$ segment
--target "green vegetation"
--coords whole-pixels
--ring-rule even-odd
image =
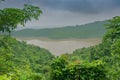
[[[16,31],[12,32],[12,35],[16,37],[24,37],[22,38],[26,37],[24,38],[35,37],[33,38],[41,37],[53,39],[62,39],[77,38],[102,38],[102,37],[105,32],[104,24],[108,23],[106,22],[108,21],[98,21],[96,22],[83,25],[70,26],[61,28],[57,28],[45,29],[26,29],[18,31]]]
[[[3,80],[119,80],[120,78],[120,62],[119,64],[120,56],[120,36],[119,38],[120,30],[120,17],[118,16],[117,16],[110,20],[109,20],[107,26],[106,24],[107,31],[104,36],[103,39],[102,43],[101,43],[98,45],[87,48],[84,48],[76,50],[71,54],[64,54],[58,57],[55,57],[48,51],[32,45],[29,45],[24,42],[18,41],[14,38],[12,38],[9,36],[1,36],[0,39],[0,79]]]
[[[35,19],[38,20],[38,18],[42,12],[39,7],[34,6],[26,4],[25,4],[23,9],[11,8],[5,8],[0,10],[0,31],[4,32],[8,32],[10,35],[11,31],[12,30],[16,28],[17,28],[18,23],[19,24],[24,26],[27,21],[31,21],[31,19]]]
[[[13,39],[10,35],[11,31],[15,29],[19,24],[24,26],[24,25],[27,21],[31,21],[31,19],[35,19],[37,20],[41,13],[41,11],[39,7],[34,6],[25,4],[23,9],[11,8],[5,8],[0,10],[0,32],[5,32],[9,33],[9,36],[1,34],[0,35],[0,80],[38,80],[43,79],[49,76],[50,67],[48,66],[50,65],[49,61],[51,61],[54,57],[48,50],[38,47],[31,45],[26,44],[25,42],[19,41],[14,38]]]
[[[73,54],[68,55],[69,57],[69,61],[74,61],[78,60],[83,61],[88,61],[90,63],[95,62],[93,61],[99,60],[103,62],[104,63],[104,67],[107,71],[107,74],[106,75],[108,79],[106,80],[119,80],[120,78],[120,62],[119,64],[120,58],[120,36],[119,38],[120,30],[120,17],[118,16],[117,16],[112,19],[108,21],[110,22],[106,25],[107,31],[105,35],[104,35],[102,43],[98,45],[92,47],[80,49],[74,51]],[[103,80],[102,78],[101,80]]]
[[[104,36],[103,39],[102,43],[101,43],[98,45],[87,48],[84,48],[76,50],[71,54],[65,54],[61,55],[61,57],[54,59],[51,66],[52,71],[51,74],[51,80],[85,80],[120,80],[120,62],[119,64],[120,58],[120,35],[119,37],[120,31],[120,17],[118,16],[117,16],[112,19],[107,22],[109,22],[106,26],[107,31]]]
[[[31,45],[29,45],[24,42],[17,41],[15,38],[12,38],[8,36],[1,36],[0,39],[0,74],[0,80],[3,80],[5,79],[1,79],[2,78],[6,76],[7,77],[5,80],[7,80],[7,79],[7,78],[11,78],[12,79],[8,79],[9,80],[36,80],[38,80],[33,78],[37,77],[42,77],[48,76],[48,73],[50,68],[49,65],[50,67],[50,62],[54,57],[50,52],[45,49],[41,48]],[[43,75],[44,73],[44,76]]]
[[[103,42],[98,45],[87,48],[84,48],[76,50],[71,54],[64,54],[58,57],[54,57],[48,50],[40,48],[36,46],[26,44],[24,41],[19,41],[9,35],[10,36],[4,35],[0,35],[0,80],[120,80],[120,35],[120,17],[118,16],[117,16],[110,20],[109,20],[106,26],[107,30],[103,38]],[[0,31],[4,32],[5,31],[9,32],[10,34],[11,30],[16,28],[19,23],[20,18],[24,19],[21,16],[22,14],[16,13],[16,10],[20,11],[22,10],[14,9],[9,8],[11,9],[5,9],[1,10],[0,15],[1,20],[0,21]],[[27,17],[25,21],[30,20],[33,18],[37,19],[39,15],[40,14],[33,14],[35,9],[37,8],[39,13],[39,8],[27,5],[24,7],[26,7],[23,12],[26,11],[30,12]],[[8,12],[9,13],[13,15],[14,11],[16,16],[19,14],[19,18],[15,20],[13,16],[9,16]],[[65,31],[67,30],[71,32],[68,28],[68,27],[64,27]],[[81,27],[76,26],[77,29],[80,29]],[[71,28],[73,29],[73,27],[69,27]],[[58,29],[62,29],[64,28],[60,28]],[[86,30],[88,29],[86,28],[87,29],[83,28]],[[90,32],[89,31],[85,31],[88,32]],[[4,13],[5,15],[2,14]],[[6,19],[8,20],[3,20]],[[71,37],[66,37],[69,38]]]
[[[51,67],[52,70],[51,75],[51,79],[49,80],[104,80],[108,79],[106,75],[106,73],[103,62],[99,61],[100,60],[96,61],[95,61],[91,63],[85,62],[83,63],[79,61],[73,61],[75,62],[68,61],[66,60],[67,56],[65,58],[65,54],[64,56],[57,58],[54,60],[53,61],[52,66],[51,64],[52,69]]]

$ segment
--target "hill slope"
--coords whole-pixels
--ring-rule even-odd
[[[40,29],[25,29],[17,31],[12,32],[12,35],[16,37],[41,37],[55,39],[61,39],[76,38],[101,38],[105,31],[104,24],[106,24],[106,21],[99,21],[91,23],[90,23],[83,25],[69,26],[60,28]]]
[[[48,76],[47,71],[48,73],[49,68],[48,66],[50,65],[49,61],[51,61],[54,57],[48,50],[35,46],[26,44],[25,42],[19,41],[18,41],[14,38],[7,36],[0,36],[0,80],[11,80],[11,79],[1,79],[1,77],[5,77],[3,76],[9,74],[11,75],[7,75],[13,79],[12,80],[28,80],[29,77],[29,80],[37,80],[32,78],[34,78],[39,76],[39,78],[42,74],[43,74]],[[39,75],[40,73],[41,75]]]

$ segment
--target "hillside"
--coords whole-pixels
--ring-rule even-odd
[[[1,73],[0,78],[0,80],[28,80],[29,77],[29,80],[36,80],[36,77],[41,77],[41,75],[48,76],[49,67],[50,63],[49,63],[54,57],[48,50],[35,46],[26,44],[26,42],[22,41],[18,41],[14,38],[7,36],[0,36],[0,75]]]
[[[60,28],[56,28],[40,29],[25,29],[17,31],[12,32],[12,35],[16,37],[40,37],[54,39],[64,39],[75,38],[79,38],[77,39],[82,38],[101,38],[105,32],[105,29],[104,24],[106,24],[106,21],[96,21],[98,22],[89,23],[84,25],[68,26]]]

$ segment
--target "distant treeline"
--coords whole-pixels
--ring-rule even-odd
[[[41,37],[55,39],[64,39],[75,38],[79,38],[77,39],[82,38],[102,38],[103,34],[105,33],[105,29],[104,24],[108,23],[106,22],[108,21],[99,21],[95,22],[83,25],[70,26],[58,28],[42,29],[25,29],[17,31],[12,32],[12,35],[16,37]]]

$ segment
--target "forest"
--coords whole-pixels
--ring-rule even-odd
[[[28,45],[26,42],[17,40],[17,39],[12,37],[11,35],[11,31],[17,28],[18,24],[22,25],[24,26],[27,21],[31,21],[33,19],[37,20],[38,18],[42,13],[41,9],[39,7],[26,4],[25,4],[23,9],[11,8],[5,8],[0,10],[0,32],[2,33],[6,32],[9,34],[0,34],[0,80],[120,80],[120,62],[119,64],[120,58],[120,16],[116,16],[112,18],[114,19],[108,20],[108,24],[105,24],[106,32],[104,35],[101,43],[95,46],[92,46],[88,48],[84,48],[75,50],[72,54],[64,54],[60,56],[55,56],[51,54],[48,50],[32,45]]]
[[[54,28],[38,29],[27,29],[12,31],[11,35],[12,33],[12,37],[13,36],[17,38],[31,38],[29,37],[37,38],[42,37],[52,39],[68,39],[75,38],[79,39],[84,38],[84,39],[91,38],[102,38],[103,34],[105,33],[105,29],[104,24],[108,23],[107,22],[106,20],[104,21],[97,21],[90,23],[82,25],[71,26],[67,26],[58,28]]]

